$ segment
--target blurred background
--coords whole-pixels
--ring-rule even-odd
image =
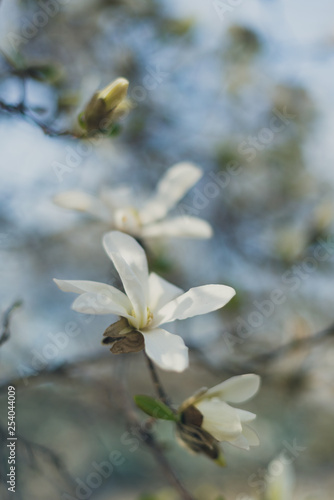
[[[261,392],[244,407],[258,415],[255,425],[261,444],[248,452],[224,446],[228,467],[221,469],[202,456],[191,456],[176,443],[169,422],[156,424],[160,439],[172,464],[197,499],[245,500],[264,498],[261,486],[269,462],[286,449],[290,453],[294,477],[292,499],[331,499],[333,487],[334,346],[333,305],[334,204],[333,135],[334,5],[331,1],[273,0],[225,1],[155,0],[1,0],[0,5],[0,223],[1,308],[4,322],[0,354],[0,410],[1,434],[6,431],[6,393],[9,382],[17,387],[18,469],[17,499],[27,500],[90,498],[98,500],[177,500],[146,446],[129,441],[122,415],[120,385],[125,380],[130,393],[154,394],[142,353],[115,357],[99,341],[111,318],[83,316],[71,310],[73,296],[59,292],[51,278],[80,279],[117,283],[117,277],[100,244],[106,227],[84,214],[71,213],[52,204],[53,195],[74,188],[96,195],[103,186],[131,185],[137,194],[150,193],[168,167],[179,161],[191,161],[203,168],[203,177],[174,211],[206,218],[215,230],[210,240],[169,240],[156,242],[150,257],[150,268],[184,289],[207,283],[223,283],[236,288],[237,296],[222,311],[172,325],[191,348],[191,366],[182,376],[161,371],[161,378],[176,405],[200,387],[213,385],[231,376],[254,371],[263,377]],[[79,113],[93,93],[121,75],[130,81],[131,113],[119,122],[118,134],[95,141],[81,141],[63,131],[73,130]],[[88,486],[90,474],[116,450],[125,459],[97,486]],[[17,299],[23,302],[6,325],[6,311]],[[0,469],[3,481],[8,451],[2,445]],[[6,486],[0,483],[1,499],[8,497]],[[81,497],[74,492],[81,485]]]

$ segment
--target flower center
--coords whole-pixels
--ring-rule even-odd
[[[132,207],[127,207],[125,208],[119,209],[115,212],[114,219],[115,224],[117,228],[123,231],[134,234],[138,233],[141,226],[141,222],[138,211]]]
[[[153,313],[151,312],[149,308],[147,308],[146,311],[146,315],[145,315],[138,317],[133,309],[131,312],[131,318],[128,319],[128,323],[133,327],[136,329],[143,329],[147,327],[152,323],[153,319]]]

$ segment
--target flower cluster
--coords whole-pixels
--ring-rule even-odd
[[[213,284],[195,287],[185,291],[149,270],[145,251],[135,238],[145,239],[169,236],[207,238],[212,235],[211,226],[202,219],[186,216],[166,217],[168,213],[203,174],[197,166],[187,163],[180,163],[170,168],[157,186],[156,194],[140,205],[133,204],[134,195],[126,188],[103,190],[97,198],[82,192],[72,191],[58,194],[54,200],[59,206],[86,212],[103,221],[112,229],[103,236],[103,246],[119,275],[124,291],[104,283],[76,280],[54,280],[61,290],[78,294],[71,307],[80,313],[118,316],[118,320],[111,323],[103,335],[103,344],[109,345],[113,354],[145,351],[154,370],[151,360],[162,369],[182,373],[189,365],[188,349],[180,336],[171,333],[162,326],[172,322],[212,312],[225,306],[235,294],[234,288],[220,284]],[[255,414],[233,407],[229,403],[241,403],[252,397],[258,390],[260,381],[258,375],[248,374],[232,378],[210,389],[202,389],[183,403],[177,411],[162,401],[157,401],[147,396],[138,396],[136,402],[141,409],[153,417],[175,421],[178,437],[187,448],[196,453],[202,453],[220,464],[224,463],[220,443],[224,441],[244,449],[258,444],[257,434],[247,425],[255,418]],[[107,104],[110,97],[116,106],[125,96],[121,81],[118,86],[106,89],[91,102],[92,114],[97,101],[103,98]],[[90,115],[86,109],[86,123]]]

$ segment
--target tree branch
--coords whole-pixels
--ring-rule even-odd
[[[296,350],[302,348],[313,347],[311,346],[316,345],[326,339],[332,337],[334,338],[334,323],[327,328],[307,337],[295,339],[288,343],[280,346],[276,348],[271,351],[262,353],[255,356],[250,359],[251,362],[258,364],[263,363],[267,363],[275,359],[279,358]]]
[[[154,365],[150,358],[148,357],[145,351],[144,352],[144,353],[147,363],[149,370],[153,383],[153,384],[158,395],[160,400],[172,409],[170,401],[161,383]]]
[[[10,337],[10,322],[11,316],[14,310],[18,308],[22,305],[22,301],[18,300],[8,308],[5,312],[3,316],[2,327],[2,331],[0,335],[0,346],[6,342]]]
[[[36,125],[43,131],[45,135],[52,137],[59,137],[66,136],[74,138],[81,138],[84,136],[79,136],[72,132],[68,130],[60,131],[56,130],[50,126],[45,124],[38,120],[24,104],[23,102],[16,105],[10,104],[0,100],[0,110],[13,114],[16,114],[22,116],[32,123]]]
[[[127,391],[123,381],[125,377],[120,377],[121,382],[118,385],[118,389],[120,393],[120,398],[119,398],[127,423],[130,433],[132,428],[135,427],[138,431],[139,435],[144,443],[149,449],[167,478],[172,487],[178,492],[183,500],[195,500],[193,496],[188,491],[178,477],[166,458],[161,446],[157,441],[152,431],[148,430],[147,426],[143,426],[136,414],[134,410],[134,407],[128,395],[128,391]]]

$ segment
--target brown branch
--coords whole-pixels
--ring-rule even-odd
[[[22,305],[22,301],[16,301],[16,302],[6,310],[3,316],[2,327],[2,331],[0,335],[0,346],[6,342],[10,337],[10,322],[11,316],[14,310],[18,308]]]
[[[40,455],[43,460],[44,464],[45,460],[49,461],[52,465],[58,472],[66,484],[72,487],[76,484],[74,480],[68,471],[63,461],[59,455],[49,448],[45,446],[35,442],[33,442],[23,437],[23,436],[19,434],[17,435],[18,441],[18,445],[24,447],[31,458],[32,463],[36,462],[35,461],[35,454]]]
[[[84,358],[71,363],[63,363],[43,369],[37,372],[32,369],[30,373],[25,376],[7,379],[0,382],[0,393],[7,390],[9,385],[15,386],[16,390],[21,387],[32,386],[38,385],[40,383],[45,383],[49,379],[50,381],[66,379],[66,377],[71,377],[73,373],[76,374],[78,369],[82,369],[86,366],[91,366],[95,364],[99,366],[103,363],[110,364],[110,355],[98,355],[95,357]]]
[[[127,423],[130,433],[134,426],[138,430],[138,434],[143,442],[150,450],[152,454],[167,478],[172,487],[178,492],[183,500],[195,500],[193,496],[188,491],[178,477],[166,458],[163,450],[161,446],[157,441],[151,430],[148,430],[147,425],[143,427],[134,410],[134,407],[128,395],[128,392],[124,384],[124,377],[120,377],[121,382],[118,384],[118,388],[120,397],[119,398]]]
[[[45,124],[37,119],[26,106],[22,102],[16,105],[10,104],[0,100],[0,110],[13,114],[19,115],[36,125],[43,131],[45,135],[52,137],[60,137],[65,136],[75,138],[81,138],[85,136],[80,136],[71,131],[67,130],[61,131],[56,130],[50,126]]]
[[[211,364],[207,358],[204,351],[196,345],[188,342],[188,346],[192,353],[197,359],[201,363],[215,376],[221,376],[222,373],[226,373],[232,376],[239,375],[248,372],[256,371],[262,373],[265,369],[268,363],[272,362],[299,349],[306,349],[317,345],[331,338],[334,338],[334,323],[325,329],[306,337],[295,339],[283,345],[277,347],[269,351],[267,351],[254,355],[249,355],[248,358],[241,361],[229,362],[226,361],[218,367]]]
[[[301,348],[303,349],[317,344],[328,338],[334,338],[334,323],[327,328],[307,337],[295,339],[288,343],[280,346],[276,348],[271,351],[262,353],[255,356],[250,359],[250,362],[258,364],[263,363],[267,363],[271,361],[281,357],[294,351]]]
[[[169,407],[171,408],[171,405],[168,397],[166,393],[158,376],[157,372],[153,363],[149,357],[147,355],[145,351],[144,352],[144,353],[147,363],[152,380],[153,384],[158,395],[160,400],[164,403]]]

